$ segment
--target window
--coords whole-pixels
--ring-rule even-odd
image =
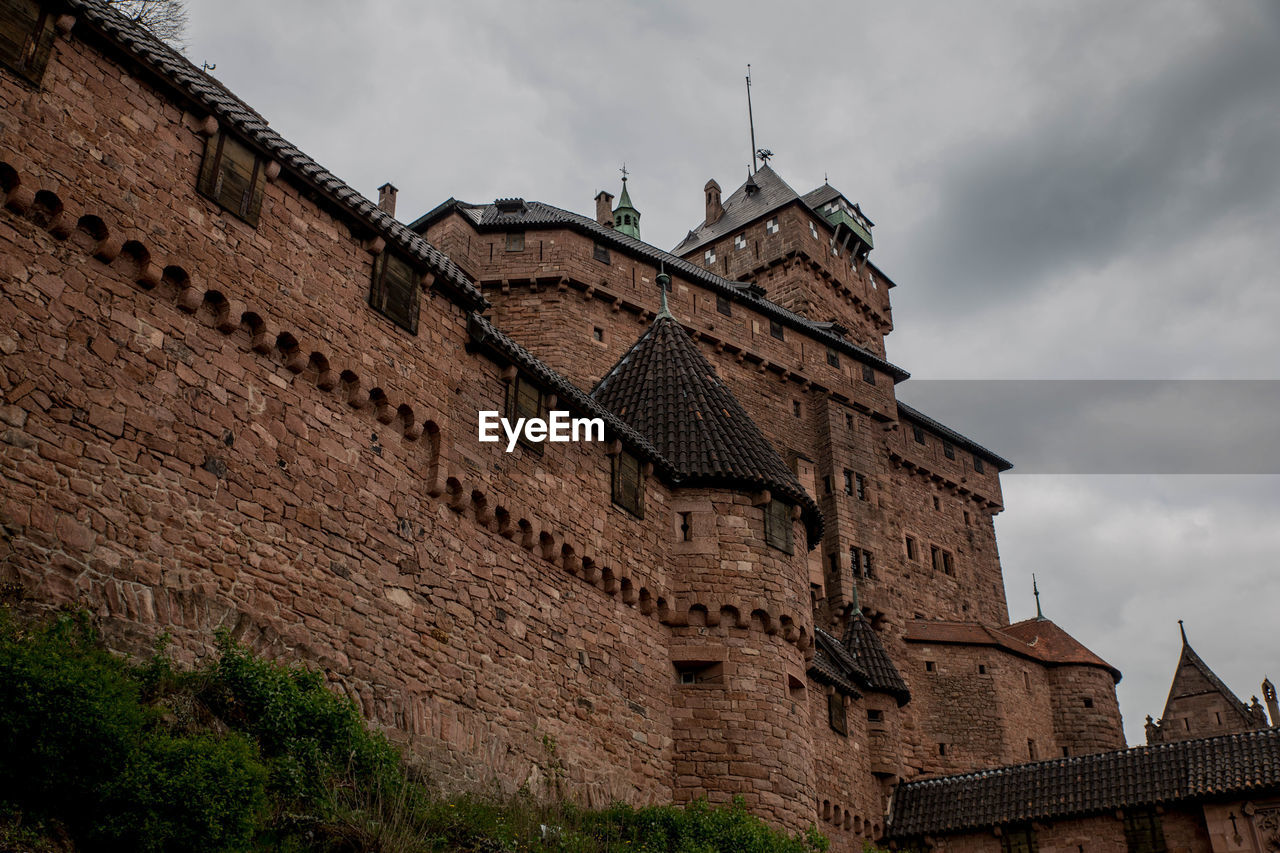
[[[594,341],[602,343],[604,342],[604,329],[601,327],[593,327],[592,336]]]
[[[369,295],[369,303],[372,308],[412,334],[416,334],[419,315],[419,276],[406,260],[389,250],[385,250],[376,257],[373,267],[373,275]]]
[[[723,662],[693,661],[678,661],[673,663],[675,670],[678,684],[685,685],[723,685],[725,681],[724,666]]]
[[[862,551],[862,576],[865,578],[871,578],[873,574],[872,557],[872,553],[864,548]]]
[[[868,500],[866,488],[866,478],[861,474],[855,474],[855,491],[857,499],[864,501]]]
[[[611,264],[611,258],[609,249],[601,243],[594,243],[593,248],[593,259],[607,264]]]
[[[944,441],[943,448],[944,456],[948,459],[955,460],[955,451],[953,445]]]
[[[978,674],[983,675],[987,674],[986,664],[978,664]]]
[[[772,319],[770,321],[770,336],[779,340],[784,340],[785,338],[783,326],[778,320]]]
[[[918,426],[913,426],[912,429],[914,441],[919,444],[924,445],[925,443],[925,432]]]
[[[716,255],[714,249],[707,249],[704,253],[704,262],[708,265],[714,264],[716,260]]]
[[[939,547],[931,545],[930,547],[931,557],[931,566],[934,571],[940,571],[942,566],[941,557],[941,550]]]
[[[726,297],[719,294],[716,298],[716,310],[723,315],[728,316],[732,316],[731,301]]]
[[[984,473],[984,464],[982,459],[975,455],[973,458],[974,471],[979,474]]]
[[[734,236],[734,245],[737,250],[745,249],[747,246],[747,242],[744,234],[739,234]]]
[[[964,519],[965,526],[971,526],[971,519],[969,511],[964,511],[963,515]]]
[[[198,183],[198,191],[250,225],[256,226],[261,208],[265,181],[263,159],[238,140],[224,133],[218,133],[208,138]]]
[[[925,672],[935,672],[936,669],[934,661],[925,661]]]
[[[845,413],[846,429],[854,429],[854,421],[852,413]]]
[[[544,418],[544,404],[542,391],[523,376],[517,375],[508,387],[507,416],[511,421],[520,418]],[[542,453],[542,443],[528,442],[524,437],[524,431],[520,430],[520,443],[535,453]]]
[[[775,234],[779,233],[778,219],[776,217],[769,219],[766,223],[766,234]]]
[[[36,0],[9,0],[0,10],[0,62],[32,83],[39,84],[50,54],[54,35],[53,15]]]
[[[951,552],[944,550],[942,553],[944,573],[948,575],[954,575],[954,571],[953,556]]]
[[[907,559],[914,562],[917,558],[916,540],[912,537],[908,535],[905,537],[906,551]]]
[[[802,416],[802,409],[801,402],[797,400],[793,400],[793,415],[798,418]]]
[[[828,715],[829,725],[831,729],[841,735],[847,736],[847,720],[844,696],[838,692],[833,692],[828,695]]]
[[[854,489],[853,472],[848,469],[844,469],[844,493],[851,496],[854,494]]]
[[[947,752],[947,744],[939,742],[938,747],[938,752],[939,756],[946,756]]]
[[[525,236],[524,232],[509,232],[506,236],[506,251],[511,252],[520,252],[524,251],[525,245]]]
[[[1038,853],[1038,845],[1035,832],[1030,826],[1017,826],[1015,827],[1005,827],[1001,836],[1001,853]]]
[[[935,511],[940,511],[940,499],[935,495],[932,500],[933,500],[933,507]]]
[[[840,360],[838,352],[834,348],[828,347],[826,351],[826,360],[829,365],[836,368],[840,368]]]
[[[643,482],[639,459],[624,450],[612,457],[612,499],[614,503],[638,517],[643,517]]]
[[[862,377],[864,382],[871,385],[875,385],[876,383],[874,370],[870,365],[864,364],[862,366]]]
[[[884,719],[884,711],[877,709],[867,709],[867,719],[869,723],[883,723]]]
[[[681,541],[692,541],[691,512],[679,512],[680,524]]]
[[[816,240],[818,239],[818,233],[815,225],[813,221],[809,221],[808,225],[812,238]]]
[[[767,544],[789,554],[793,553],[791,516],[792,506],[785,501],[774,499],[765,507],[765,532]]]
[[[832,494],[833,488],[832,477],[829,475],[824,475],[823,481],[824,489],[824,493],[828,495]]]
[[[1167,849],[1160,818],[1153,808],[1129,811],[1124,812],[1124,828],[1127,850],[1131,853],[1163,853]]]
[[[1094,702],[1092,698],[1087,697],[1082,700],[1084,708],[1089,709],[1094,708]]]
[[[1029,759],[1033,761],[1037,759],[1037,747],[1034,739],[1028,739],[1027,741],[1028,755]]]

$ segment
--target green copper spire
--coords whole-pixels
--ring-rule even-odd
[[[613,213],[614,226],[615,230],[640,240],[639,224],[640,214],[632,204],[627,187],[627,180],[628,172],[624,164],[621,170],[623,184],[618,206]]]

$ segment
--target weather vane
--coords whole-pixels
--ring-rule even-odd
[[[772,151],[768,149],[762,148],[757,151],[757,155],[763,164],[767,165],[769,159],[774,156]]]
[[[624,162],[622,166],[619,171],[621,172],[623,182],[627,181],[627,176],[630,174]]]

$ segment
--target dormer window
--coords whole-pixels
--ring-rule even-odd
[[[767,543],[771,546],[788,554],[793,554],[791,513],[793,505],[781,500],[773,499],[765,507],[765,534]]]
[[[612,502],[639,518],[643,518],[643,479],[639,460],[633,455],[625,451],[621,451],[612,457]]]
[[[768,220],[765,225],[767,234],[775,234],[779,233],[778,219],[775,217]]]
[[[208,138],[198,183],[199,192],[250,225],[257,227],[265,182],[264,159],[231,135],[220,132]]]
[[[715,264],[716,256],[714,249],[707,249],[704,253],[704,260],[707,265]]]
[[[377,256],[373,266],[373,275],[369,295],[369,306],[412,334],[416,334],[419,315],[419,284],[420,276],[405,259],[388,249]]]
[[[35,0],[9,0],[0,14],[0,63],[33,84],[39,85],[50,55],[54,36],[54,16]]]
[[[747,248],[747,242],[744,234],[739,234],[734,236],[734,243],[735,249],[741,250]]]

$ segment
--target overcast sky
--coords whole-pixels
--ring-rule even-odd
[[[876,221],[874,260],[898,283],[888,357],[921,380],[1278,379],[1280,359],[1280,2],[1271,2],[879,3],[544,2],[370,3],[191,0],[187,50],[310,155],[371,197],[388,179],[400,189],[398,216],[407,222],[450,196],[474,202],[519,195],[590,214],[597,190],[617,191],[624,160],[645,240],[669,249],[703,219],[702,185],[712,176],[729,192],[743,181],[750,161],[744,85],[745,65],[752,63],[757,145],[774,151],[773,167],[800,193],[829,180]],[[1140,435],[1187,458],[1213,454],[1187,470],[1225,474],[1167,474],[1178,464],[1083,465],[1124,475],[1009,472],[997,528],[1013,619],[1034,615],[1029,575],[1039,577],[1046,614],[1126,674],[1119,689],[1130,744],[1143,743],[1142,718],[1160,714],[1179,650],[1176,619],[1183,618],[1196,651],[1247,701],[1265,673],[1279,679],[1280,450],[1275,385],[1253,383],[1241,409],[1210,392],[1194,398],[1224,410],[1178,430],[1185,409],[1166,402],[1143,409]],[[899,394],[960,429],[1030,470],[1074,470],[1039,466],[1047,446],[1108,433],[1117,393],[1041,394],[1036,406],[959,405],[946,384],[907,381]]]

